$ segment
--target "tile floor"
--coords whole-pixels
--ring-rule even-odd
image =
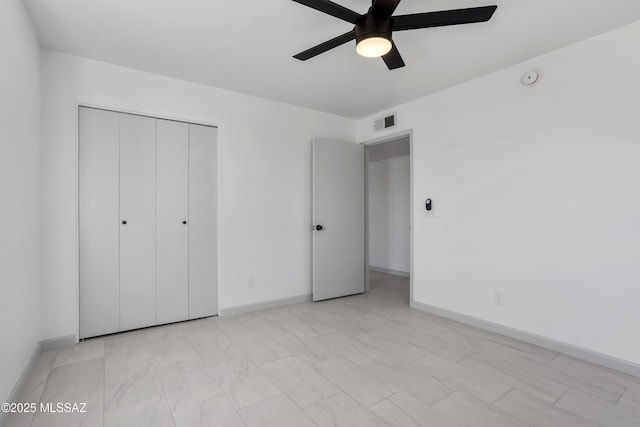
[[[23,414],[10,417],[7,426],[92,426],[259,426],[263,427],[344,426],[471,426],[475,427],[526,426],[640,426],[640,379],[595,366],[558,353],[408,308],[408,279],[372,273],[371,293],[317,303],[305,303],[222,318],[211,318],[88,340],[76,346],[43,353],[22,394],[22,402],[86,402],[88,412],[81,414]]]

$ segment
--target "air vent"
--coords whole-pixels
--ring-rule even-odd
[[[374,120],[374,131],[378,131],[395,127],[397,120],[395,112],[394,114],[387,116]]]

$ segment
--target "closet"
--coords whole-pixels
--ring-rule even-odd
[[[217,129],[213,127],[79,106],[79,250],[80,272],[80,339],[150,326],[209,316],[217,314],[217,193]]]

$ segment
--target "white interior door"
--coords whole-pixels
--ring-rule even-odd
[[[121,217],[120,232],[120,311],[121,331],[149,326],[156,324],[155,241],[155,214],[156,119],[128,114],[120,114],[120,213]]]
[[[358,144],[326,139],[315,139],[312,143],[313,172],[312,177],[313,245],[313,300],[317,301],[365,292],[365,265],[364,267],[365,240],[364,147]]]
[[[119,115],[113,112],[82,107],[79,110],[79,241],[80,271],[80,339],[120,331],[119,316],[119,175]]]
[[[188,123],[157,119],[156,164],[156,271],[157,323],[162,324],[188,319],[188,203],[189,127]]]
[[[216,315],[218,307],[218,294],[217,279],[218,273],[217,250],[217,128],[208,126],[189,124],[189,143],[189,319]]]

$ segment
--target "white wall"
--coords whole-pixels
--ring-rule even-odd
[[[376,268],[394,270],[409,273],[409,238],[410,234],[409,225],[410,220],[409,211],[409,177],[410,161],[408,155],[368,162],[369,251],[369,266]]]
[[[398,112],[398,129],[413,129],[414,177],[414,300],[547,337],[640,364],[640,344],[637,327],[640,323],[640,103],[640,48],[640,21],[614,31],[393,109]],[[533,68],[541,72],[540,82],[527,88],[519,82],[522,75]],[[372,117],[359,121],[359,140],[372,139]],[[424,208],[425,198],[433,198],[434,216],[428,216]],[[495,291],[504,292],[504,307],[492,303]]]
[[[49,51],[43,51],[43,111],[45,196],[44,251],[43,326],[45,338],[74,335],[77,327],[77,254],[76,181],[77,165],[76,116],[77,102],[117,109],[219,125],[220,154],[219,235],[221,309],[311,293],[310,142],[315,135],[355,141],[356,121],[285,104]],[[255,276],[255,289],[246,289],[248,276]]]
[[[8,0],[0,2],[0,56],[2,62],[0,69],[0,310],[0,402],[5,402],[23,370],[40,337],[40,259],[39,255],[40,233],[40,118],[39,47],[33,28],[20,0]]]

